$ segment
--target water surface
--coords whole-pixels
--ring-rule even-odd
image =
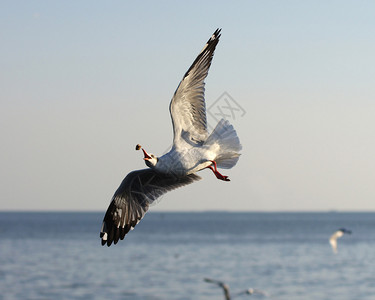
[[[171,213],[149,212],[138,226],[114,247],[101,247],[99,236],[103,213],[18,213],[2,212],[0,218],[0,299],[162,299],[223,299],[222,291],[214,285],[203,282],[204,276],[222,280],[230,285],[232,294],[251,287],[265,290],[271,295],[267,298],[260,296],[244,296],[233,299],[302,299],[375,299],[375,213],[224,213],[220,212],[194,213]],[[341,226],[353,230],[353,235],[341,237],[338,242],[338,254],[334,255],[328,242],[329,236]]]

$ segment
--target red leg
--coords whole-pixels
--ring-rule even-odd
[[[218,179],[225,181],[229,181],[231,180],[227,177],[229,176],[222,175],[217,169],[217,165],[215,161],[210,161],[213,163],[214,167],[214,169],[211,165],[207,167],[207,168],[211,169],[217,178]]]
[[[217,165],[216,161],[210,161],[213,163],[215,171],[217,172],[218,170],[217,169]]]

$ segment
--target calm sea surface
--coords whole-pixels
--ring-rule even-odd
[[[169,213],[149,212],[138,226],[116,245],[109,247],[100,245],[99,232],[104,213],[16,213],[2,212],[0,216],[0,299],[114,299],[224,299],[221,289],[202,280],[206,277],[223,280],[230,286],[232,295],[251,287],[266,291],[270,296],[250,295],[237,296],[233,299],[341,299],[375,299],[375,213]],[[338,239],[338,254],[333,254],[328,241],[331,234],[340,227],[351,229],[354,233]]]

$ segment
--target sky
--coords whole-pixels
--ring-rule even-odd
[[[165,195],[150,209],[156,211],[205,211],[209,210],[248,211],[375,211],[375,100],[375,3],[371,1],[340,1],[188,1],[131,2],[127,1],[0,1],[0,210],[45,211],[105,211],[115,190],[128,172],[145,167],[141,154],[133,149],[138,142],[148,151],[157,155],[163,154],[172,144],[172,127],[168,109],[170,100],[181,78],[216,28],[222,28],[222,34],[206,83],[206,101],[209,127],[215,126],[220,112],[235,126],[243,147],[241,158],[235,168],[222,171],[232,182],[218,181],[209,169],[199,173],[203,180]]]

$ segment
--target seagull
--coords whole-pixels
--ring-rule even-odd
[[[225,300],[231,300],[229,289],[229,286],[223,282],[220,281],[207,278],[204,278],[205,283],[206,282],[215,284],[223,289],[224,294],[225,298]]]
[[[331,244],[333,252],[336,254],[337,252],[337,239],[341,237],[345,234],[349,234],[353,233],[351,231],[344,228],[340,228],[330,237],[329,242]]]
[[[259,295],[268,296],[268,293],[264,291],[258,289],[250,288],[237,294],[235,295],[241,295],[245,294],[250,295],[257,294]]]
[[[147,152],[140,144],[136,145],[136,150],[143,150],[145,164],[148,168],[130,172],[125,178],[117,189],[105,214],[100,234],[102,245],[110,245],[124,239],[125,235],[138,224],[148,210],[150,204],[167,192],[192,183],[202,179],[195,173],[207,168],[211,170],[218,180],[230,181],[229,177],[218,172],[218,168],[229,169],[237,165],[242,147],[236,132],[232,125],[225,119],[220,120],[210,135],[207,129],[205,98],[204,100],[205,85],[204,81],[207,76],[213,57],[215,49],[219,41],[221,29],[217,29],[210,38],[183,77],[172,98],[169,107],[173,128],[173,143],[170,151],[160,157]]]
[[[230,292],[229,290],[229,286],[226,284],[224,282],[208,278],[204,278],[205,283],[206,282],[215,284],[223,289],[225,300],[231,300]],[[236,294],[235,296],[236,296],[245,295],[243,294],[251,295],[256,294],[264,296],[268,296],[268,293],[265,292],[257,289],[250,288],[248,289],[243,291]]]

